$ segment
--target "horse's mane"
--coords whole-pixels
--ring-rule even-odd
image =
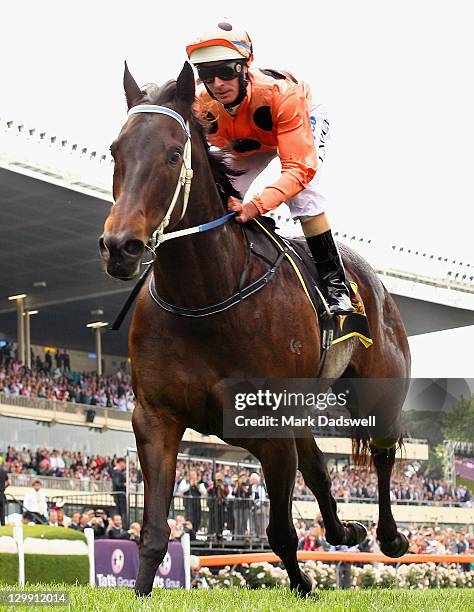
[[[206,152],[214,179],[224,205],[226,205],[227,201],[230,196],[240,198],[240,193],[233,187],[232,178],[241,175],[241,171],[231,169],[228,163],[228,158],[224,152],[211,150],[206,138],[207,131],[209,127],[206,121],[192,112],[191,116],[191,120],[198,133]],[[176,80],[170,80],[160,86],[154,83],[149,83],[142,88],[143,96],[139,103],[146,103],[162,105],[174,101],[176,94]]]

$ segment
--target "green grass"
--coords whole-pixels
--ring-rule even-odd
[[[461,476],[456,476],[456,485],[459,486],[463,485],[464,486],[471,492],[469,493],[474,493],[474,481],[460,477]]]
[[[387,612],[404,611],[445,612],[450,609],[459,612],[471,612],[474,608],[474,590],[467,589],[417,590],[402,590],[324,591],[316,598],[301,601],[292,595],[288,589],[255,590],[237,589],[194,590],[188,591],[155,590],[151,598],[143,600],[137,599],[131,591],[123,589],[105,589],[42,583],[28,586],[26,590],[40,592],[66,590],[70,597],[70,611],[97,612],[159,611],[168,612],[228,612],[239,611],[278,612],[315,610],[329,612]],[[59,607],[49,608],[17,606],[10,609],[16,611],[61,610],[68,609]],[[0,593],[10,587],[0,586]]]
[[[16,553],[0,553],[0,581],[7,584],[12,585],[16,583],[18,579],[18,557]]]
[[[32,538],[50,539],[79,540],[86,541],[85,535],[81,532],[76,530],[63,527],[55,527],[40,525],[32,525],[30,526],[24,526],[23,531],[24,539],[31,537]],[[13,536],[13,526],[0,527],[0,536]]]

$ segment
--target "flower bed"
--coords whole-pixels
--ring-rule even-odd
[[[464,571],[461,566],[453,564],[447,566],[437,565],[431,562],[419,564],[403,564],[397,568],[393,565],[367,564],[362,567],[352,566],[352,586],[357,589],[386,588],[427,589],[434,588],[474,588],[474,571]],[[200,580],[204,579],[208,586],[212,588],[221,588],[244,587],[253,589],[279,586],[290,586],[286,571],[280,567],[269,563],[241,564],[232,570],[228,565],[214,574],[208,567],[200,568],[198,576]],[[318,561],[308,561],[300,564],[301,568],[312,580],[316,588],[322,590],[336,589],[336,566]]]

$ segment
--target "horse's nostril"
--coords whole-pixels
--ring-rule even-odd
[[[109,250],[107,246],[106,245],[104,238],[101,236],[99,239],[99,250],[102,256],[109,254]]]
[[[133,239],[125,242],[123,249],[129,256],[137,257],[141,255],[144,249],[144,245],[142,241],[137,239]]]

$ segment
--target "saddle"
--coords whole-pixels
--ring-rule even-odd
[[[361,296],[358,291],[357,283],[348,276],[351,300],[356,312],[349,315],[340,315],[328,317],[327,307],[323,295],[321,280],[315,263],[304,236],[289,238],[282,237],[277,232],[277,227],[273,218],[263,216],[252,220],[243,226],[246,237],[252,252],[270,263],[285,250],[285,257],[292,267],[302,286],[318,317],[322,331],[321,338],[322,349],[326,349],[332,345],[352,337],[357,337],[367,349],[373,342],[371,337],[369,324]]]

